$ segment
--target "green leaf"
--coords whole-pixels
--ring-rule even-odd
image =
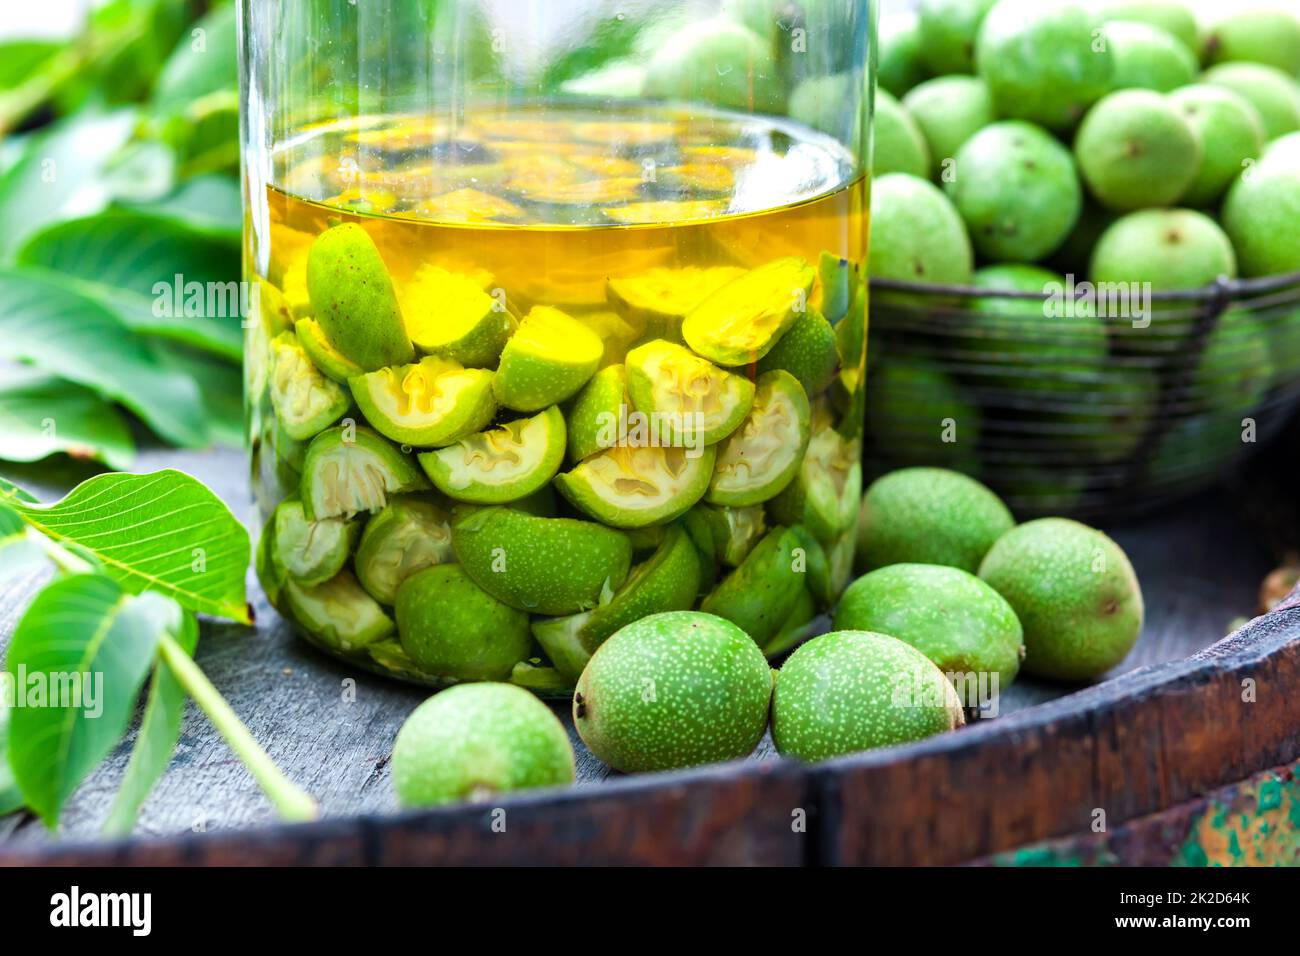
[[[140,211],[115,210],[98,215],[55,224],[32,236],[16,254],[17,263],[59,272],[77,279],[76,291],[93,296],[135,330],[212,351],[237,362],[242,354],[240,262],[237,247],[171,218]]]
[[[207,415],[207,428],[212,442],[236,449],[243,449],[246,444],[246,432],[243,398],[243,377],[241,367],[217,356],[176,343],[160,343],[156,348],[165,364],[192,379],[205,399],[205,411]]]
[[[38,70],[54,57],[64,46],[63,42],[43,40],[27,40],[19,39],[0,43],[0,90],[9,90],[27,81],[32,73]]]
[[[5,665],[13,678],[18,706],[12,709],[9,745],[10,765],[26,803],[53,829],[68,798],[88,773],[116,747],[131,721],[140,688],[155,659],[161,636],[180,632],[183,616],[176,603],[159,594],[130,595],[118,583],[99,574],[76,574],[55,581],[39,593],[16,627]],[[44,685],[43,702],[33,695]]]
[[[39,499],[24,489],[7,479],[0,477],[0,498],[3,498],[18,502],[37,503]]]
[[[190,103],[180,112],[164,113],[156,133],[179,154],[181,175],[185,177],[227,172],[234,172],[238,169],[240,148],[239,125],[239,91],[232,87],[209,93]]]
[[[73,489],[61,502],[47,505],[9,501],[35,529],[60,542],[68,542],[84,549],[103,565],[104,572],[133,593],[158,590],[190,610],[248,624],[245,579],[250,557],[249,533],[212,491],[192,476],[171,469],[144,475],[114,473],[94,476]]]
[[[114,469],[128,468],[134,457],[134,443],[127,422],[115,407],[90,390],[35,369],[16,366],[0,368],[0,458],[23,462],[38,461],[58,452],[65,452],[75,458],[95,458]]]
[[[31,572],[35,563],[42,559],[44,552],[40,542],[34,538],[28,526],[19,513],[7,504],[0,503],[0,582],[18,574],[23,574]]]
[[[46,100],[75,74],[82,61],[81,52],[76,47],[57,42],[38,40],[16,40],[0,44],[0,134],[15,126]]]
[[[186,103],[218,90],[235,87],[238,83],[236,16],[234,5],[226,5],[212,10],[197,22],[192,29],[182,35],[178,44],[165,64],[154,89],[154,101],[158,106],[183,108]]]
[[[132,334],[117,315],[99,302],[68,287],[69,279],[35,270],[0,270],[0,358],[29,362],[49,372],[91,388],[127,407],[167,441],[183,447],[202,447],[209,441],[201,399],[194,381],[165,366],[143,340]]]
[[[238,249],[242,231],[242,199],[239,181],[234,176],[211,174],[193,178],[181,183],[171,195],[151,204],[140,204],[136,209],[173,219],[206,236],[223,240]]]
[[[22,808],[25,804],[9,763],[8,752],[9,726],[10,722],[9,708],[0,700],[0,817],[12,813]]]
[[[178,176],[178,163],[174,150],[165,143],[147,140],[135,140],[128,144],[105,165],[103,176],[105,187],[118,200],[151,201],[166,195],[171,191]]]
[[[50,130],[30,139],[21,158],[0,177],[0,221],[6,225],[0,232],[0,263],[7,262],[27,237],[44,226],[62,219],[94,213],[106,207],[113,197],[103,181],[103,172],[108,162],[131,136],[137,118],[134,110],[121,110],[110,113],[81,115],[54,125]]]
[[[137,737],[120,787],[104,827],[104,834],[111,836],[126,836],[133,830],[141,806],[170,763],[179,739],[180,727],[186,694],[171,669],[159,656],[155,661],[149,690]],[[186,653],[192,656],[198,639],[197,623],[192,615],[184,614],[182,630],[174,637]]]

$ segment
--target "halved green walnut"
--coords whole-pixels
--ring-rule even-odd
[[[852,528],[842,533],[836,541],[831,544],[827,552],[829,568],[829,577],[830,599],[827,605],[836,603],[852,579],[857,548],[857,528]]]
[[[509,677],[515,664],[527,657],[532,646],[528,615],[501,602],[479,587],[459,564],[447,564],[423,569],[407,579],[398,590],[395,611],[401,645],[422,671],[456,680],[499,681]]]
[[[426,264],[401,291],[402,310],[412,342],[421,352],[450,359],[468,367],[486,368],[495,367],[504,346],[514,329],[515,321],[502,302],[486,292],[475,278]]]
[[[811,409],[801,384],[786,371],[772,370],[759,378],[752,408],[741,426],[720,445],[715,469],[706,498],[711,503],[736,507],[755,505],[772,498],[788,485],[798,470],[810,436]]]
[[[769,502],[769,510],[776,519],[789,524],[802,523],[826,546],[855,526],[861,498],[861,464],[857,441],[844,438],[828,422],[811,436],[801,465],[794,478],[783,491]]]
[[[811,637],[817,630],[816,614],[817,610],[813,596],[805,589],[801,591],[784,623],[780,627],[777,634],[762,647],[764,655],[771,660],[791,650]]]
[[[575,682],[593,652],[612,634],[627,624],[651,614],[676,610],[688,610],[693,606],[700,582],[700,560],[689,537],[679,526],[669,526],[659,546],[649,558],[633,568],[626,581],[610,599],[589,611],[568,617],[535,620],[531,631],[556,668],[567,678]]]
[[[535,416],[510,422],[496,428],[476,433],[442,449],[420,454],[418,460],[436,487],[445,494],[459,501],[480,504],[500,504],[526,497],[548,484],[563,463],[565,447],[565,426],[563,416],[557,407],[552,406]]]
[[[494,381],[494,390],[499,403],[516,411],[534,412],[563,401],[578,392],[599,367],[604,351],[604,344],[591,329],[558,309],[538,305],[529,312],[504,347]]]
[[[311,318],[298,319],[294,326],[297,339],[317,368],[332,380],[345,385],[351,377],[364,374],[365,370],[338,351],[328,340],[318,321]]]
[[[681,325],[685,316],[715,291],[744,274],[744,269],[732,266],[713,267],[653,268],[639,274],[609,279],[607,283],[607,298],[624,316],[662,338],[681,343]]]
[[[312,520],[306,516],[301,500],[294,497],[284,500],[276,509],[274,515],[274,559],[288,575],[302,585],[318,585],[334,577],[346,564],[360,529],[359,521],[335,517]]]
[[[589,457],[568,472],[555,476],[556,487],[578,509],[604,523],[618,528],[636,528],[669,521],[685,513],[705,494],[717,454],[712,445],[696,452],[676,447],[640,447],[620,446]]]
[[[319,321],[327,339],[341,353],[367,371],[410,362],[414,356],[391,278],[377,247],[366,231],[356,223],[344,223],[325,230],[312,244],[306,263],[306,282],[315,318]]]
[[[280,609],[280,601],[287,575],[274,559],[274,516],[264,523],[255,553],[254,563],[256,575],[272,606]]]
[[[483,428],[495,414],[491,372],[483,369],[466,369],[451,360],[430,356],[413,364],[384,369],[351,379],[349,383],[358,406],[375,429],[394,441],[418,447],[437,447],[447,445]]]
[[[415,497],[400,496],[392,498],[382,510],[368,521],[360,539],[354,561],[356,574],[363,587],[382,604],[393,605],[399,588],[407,577],[427,567],[456,561],[451,542],[450,516],[438,505]]]
[[[615,363],[596,373],[577,395],[569,407],[567,418],[567,449],[569,460],[576,462],[618,444],[620,424],[626,421],[629,408],[627,392],[627,378],[625,365]]]
[[[753,270],[719,289],[702,302],[685,317],[682,327],[684,340],[696,353],[724,367],[742,366],[760,360],[808,306],[808,297],[817,273],[805,260],[793,257],[775,260]]]
[[[279,422],[288,436],[297,440],[307,439],[334,423],[346,412],[350,404],[347,392],[317,368],[292,332],[284,332],[271,341],[270,398]]]
[[[866,359],[867,340],[866,317],[868,293],[866,281],[859,280],[854,283],[853,297],[847,313],[835,327],[837,349],[840,361],[840,379],[846,392],[854,395],[862,385],[862,369]]]
[[[833,579],[833,572],[827,550],[807,528],[800,524],[790,525],[790,531],[798,537],[800,551],[796,551],[797,571],[801,568],[804,575],[806,588],[821,609],[827,609],[833,605],[838,595]]]
[[[629,347],[635,342],[645,340],[644,329],[639,326],[635,326],[616,312],[608,310],[596,310],[578,314],[574,317],[599,337],[605,346],[600,368],[604,368],[622,362]]]
[[[452,541],[457,558],[477,584],[495,598],[519,610],[548,615],[567,615],[595,607],[603,594],[612,593],[625,581],[631,564],[632,548],[626,535],[611,528],[577,519],[538,517],[506,506],[468,509],[454,520]]]
[[[635,410],[648,417],[647,426],[652,433],[666,432],[664,444],[692,448],[717,443],[736,429],[748,414],[755,392],[755,384],[743,376],[721,369],[682,346],[663,340],[655,340],[630,351],[626,358],[628,387]]]
[[[799,538],[787,528],[775,527],[759,542],[740,566],[730,574],[701,602],[700,609],[731,621],[744,630],[761,648],[777,635],[795,607],[804,588],[804,574],[799,571],[795,551],[799,546]]]
[[[852,295],[852,285],[856,280],[856,270],[848,260],[835,255],[824,250],[819,257],[817,282],[812,297],[812,303],[832,325],[837,324],[848,310]]]
[[[699,527],[709,535],[712,546],[710,550],[721,563],[734,567],[739,566],[753,547],[766,533],[765,511],[761,506],[743,507],[726,507],[701,504],[692,509]]]
[[[332,428],[316,436],[307,449],[300,492],[306,517],[315,520],[339,516],[350,517],[361,512],[374,512],[383,508],[391,495],[427,489],[430,485],[413,460],[371,429],[349,424]]]
[[[358,651],[392,633],[396,625],[383,609],[358,583],[350,571],[344,570],[328,581],[314,586],[302,585],[290,578],[285,583],[283,594],[285,606],[292,617],[310,636],[331,649],[347,653]]]

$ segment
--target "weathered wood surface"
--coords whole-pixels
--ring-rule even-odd
[[[593,793],[609,772],[576,741],[580,782],[574,791],[509,800],[512,839],[492,843],[475,836],[483,808],[398,817],[386,763],[396,731],[426,691],[350,670],[294,639],[249,579],[258,618],[257,630],[207,624],[198,654],[200,664],[285,772],[320,799],[327,822],[287,843],[265,840],[274,816],[249,776],[197,711],[187,712],[177,759],[144,807],[137,833],[143,839],[186,835],[184,840],[144,845],[145,858],[234,860],[255,853],[328,862],[504,859],[596,859],[668,862],[734,862],[785,859],[791,851],[791,817],[808,803],[802,775],[774,756],[766,740],[746,770],[744,765],[673,775],[619,778]],[[1208,496],[1181,509],[1111,530],[1133,558],[1148,600],[1148,623],[1137,649],[1118,671],[1183,659],[1215,642],[1233,617],[1249,614],[1271,559],[1221,500]],[[95,838],[129,753],[125,744],[71,799],[57,840],[28,817],[0,821],[0,861],[83,851]],[[1033,747],[1024,751],[1010,721],[1034,720],[1040,702],[1069,714],[1086,699],[1067,696],[1075,689],[1023,680],[1005,695],[1002,718],[931,745],[961,751],[970,743],[1002,738],[1009,767],[1040,759]],[[195,455],[157,453],[140,462],[139,470],[180,466],[215,487],[252,524],[241,454],[221,451]],[[965,799],[954,785],[918,795],[906,782],[958,780],[922,750],[913,769],[893,780],[890,799],[938,810]],[[832,825],[812,819],[809,835],[796,834],[805,858],[840,857],[834,846],[845,817]],[[21,606],[22,589],[0,595],[0,648],[4,647]],[[877,841],[866,832],[856,848],[851,836],[843,860],[874,857]],[[949,844],[966,858],[1007,848],[958,838]],[[1082,764],[1060,757],[1061,770],[1084,778],[1090,754],[1080,752]],[[1032,815],[1004,832],[1052,836],[1052,831],[1032,831]],[[936,818],[929,837],[936,846],[950,840]],[[1146,734],[1149,727],[1114,727],[1117,734]],[[1051,803],[1054,793],[1033,794]],[[823,787],[827,774],[812,777]]]
[[[1209,794],[1101,832],[1035,844],[977,862],[997,866],[1196,866],[1241,867],[1270,866],[1300,867],[1300,763],[1275,768]]]

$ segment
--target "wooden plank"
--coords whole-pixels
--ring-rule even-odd
[[[0,850],[0,865],[20,866],[41,865],[444,865],[802,865],[814,839],[805,775],[791,763],[778,761],[737,768],[725,765],[680,773],[668,786],[650,777],[622,778],[596,790],[565,790],[522,794],[492,803],[386,816],[368,816],[293,826],[277,825],[256,830],[177,838]]]
[[[1010,866],[1277,866],[1300,867],[1300,763],[1275,768],[1200,798],[1131,821],[1106,832],[1043,842],[977,861],[977,865]]]

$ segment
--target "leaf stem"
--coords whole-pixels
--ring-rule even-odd
[[[315,800],[286,777],[257,742],[243,723],[193,660],[170,635],[163,635],[160,642],[160,653],[178,681],[195,701],[251,773],[261,788],[274,805],[283,819],[291,821],[305,821],[317,818],[319,811]]]
[[[28,523],[28,533],[42,548],[49,559],[63,572],[69,574],[94,573],[98,570],[92,563],[68,550],[52,539],[41,533]]]

